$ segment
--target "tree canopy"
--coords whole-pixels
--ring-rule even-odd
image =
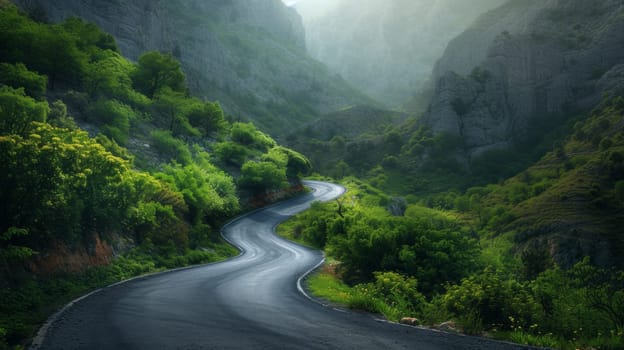
[[[162,54],[156,51],[151,51],[144,54],[139,58],[137,68],[132,76],[135,88],[150,98],[153,98],[159,91],[165,87],[169,87],[171,90],[181,92],[185,90],[185,77],[180,64],[171,54]]]

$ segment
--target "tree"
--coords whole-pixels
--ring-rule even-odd
[[[269,152],[263,156],[263,160],[270,161],[276,164],[277,166],[286,168],[286,174],[288,179],[295,179],[302,175],[307,175],[311,169],[311,165],[309,161],[306,157],[299,153],[290,149],[280,146],[274,146]]]
[[[181,92],[185,90],[185,76],[181,69],[180,63],[169,54],[162,54],[156,51],[151,51],[142,55],[139,59],[137,68],[132,75],[132,78],[135,88],[150,98],[153,98],[159,91],[165,87],[169,87],[174,91]]]
[[[103,31],[93,23],[86,22],[79,18],[75,17],[69,17],[62,25],[63,28],[74,37],[77,47],[82,51],[88,52],[92,56],[99,54],[102,50],[108,50],[119,53],[119,49],[113,36]]]
[[[34,245],[42,245],[52,238],[67,242],[73,242],[94,232],[105,233],[111,229],[120,227],[130,202],[128,195],[127,178],[131,173],[127,162],[109,153],[85,132],[60,129],[41,123],[33,123],[32,128],[27,136],[0,136],[0,233],[12,227],[23,228],[29,230],[29,242]]]
[[[190,101],[192,102],[187,104],[185,113],[191,125],[200,130],[203,135],[207,135],[213,132],[220,132],[226,129],[227,123],[225,120],[223,111],[219,103],[203,102],[197,99],[194,99]]]
[[[196,129],[192,127],[185,113],[184,108],[189,101],[182,92],[175,91],[168,87],[163,87],[158,93],[153,104],[153,109],[160,119],[156,121],[159,122],[160,126],[167,129],[174,135],[179,135],[183,134],[195,136],[199,136],[200,132]]]
[[[31,71],[27,69],[25,65],[21,63],[18,63],[14,65],[6,63],[0,63],[0,83],[5,84],[14,88],[18,88],[23,87],[26,93],[30,96],[41,101],[45,96],[47,85],[47,77]]]
[[[32,59],[34,68],[40,72],[44,73],[48,76],[50,89],[54,90],[57,82],[60,81],[68,83],[73,86],[81,86],[84,75],[87,68],[89,58],[85,52],[79,50],[76,45],[75,38],[60,27],[54,27],[49,30],[45,30],[34,37],[39,52],[32,56],[39,56]]]
[[[264,191],[277,190],[281,188],[286,182],[286,172],[284,168],[278,167],[275,163],[269,162],[262,162],[248,161],[243,166],[241,170],[241,176],[239,179],[239,185],[244,188],[248,189],[255,193],[260,193]]]
[[[136,114],[132,108],[116,100],[112,100],[100,99],[92,106],[91,113],[97,122],[102,125],[102,132],[113,139],[120,144],[124,145],[128,140],[131,122],[136,119]]]
[[[31,129],[33,121],[43,122],[46,120],[49,109],[47,102],[39,102],[28,96],[26,94],[23,88],[16,89],[5,86],[0,88],[0,134],[12,134],[25,135]]]
[[[118,53],[108,51],[99,59],[89,64],[86,72],[85,83],[86,91],[92,96],[97,97],[101,96],[118,97],[122,98],[128,95],[132,87],[132,82],[130,75],[135,68],[132,64],[125,59]]]
[[[156,175],[162,180],[170,184],[175,189],[182,193],[185,201],[189,208],[191,223],[196,224],[206,222],[213,223],[217,222],[221,219],[235,213],[238,209],[238,199],[235,194],[235,187],[232,178],[212,165],[205,167],[201,167],[196,164],[192,164],[184,166],[175,164],[165,167],[164,172]]]
[[[226,163],[237,165],[242,165],[246,159],[248,151],[245,147],[240,145],[233,142],[228,141],[226,142],[219,143],[214,146],[214,151],[218,158],[221,162]]]
[[[253,146],[258,149],[265,151],[276,145],[276,143],[271,137],[260,131],[251,123],[243,123],[237,122],[232,125],[231,130],[231,137],[232,141],[233,141],[246,146]]]

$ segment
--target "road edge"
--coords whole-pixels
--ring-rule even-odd
[[[269,209],[276,206],[281,205],[298,197],[296,197],[274,203],[270,205],[247,212],[236,217],[229,221],[220,228],[219,232],[221,237],[229,244],[238,250],[239,254],[225,260],[202,264],[186,266],[163,271],[154,272],[136,276],[107,285],[96,289],[74,299],[66,304],[61,308],[50,316],[47,319],[38,330],[27,349],[32,350],[38,350],[45,340],[48,332],[51,327],[59,318],[63,314],[77,303],[106,289],[128,283],[133,281],[160,275],[196,268],[223,263],[237,258],[243,255],[245,252],[244,248],[234,243],[226,237],[224,231],[230,226],[241,220],[245,217],[253,214],[259,211]],[[300,280],[316,269],[325,259],[324,257],[321,263],[308,271],[298,281],[298,290],[300,287]],[[302,184],[313,182],[317,182],[322,183],[322,181],[317,181],[303,180]],[[301,290],[308,299],[315,300]],[[344,187],[339,185],[343,190],[343,194],[347,191]]]

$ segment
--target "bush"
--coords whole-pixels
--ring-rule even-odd
[[[445,309],[462,319],[471,321],[473,327],[475,321],[480,320],[485,328],[489,329],[493,328],[510,330],[520,326],[526,329],[533,324],[534,319],[540,319],[540,309],[527,287],[512,279],[508,279],[503,275],[487,267],[481,274],[473,275],[462,280],[461,284],[451,286],[443,297]]]
[[[0,83],[5,84],[14,88],[24,87],[25,93],[34,98],[40,100],[44,100],[47,87],[47,77],[38,74],[27,69],[25,65],[21,63],[18,63],[14,65],[6,63],[0,63]]]
[[[134,111],[131,107],[115,100],[100,99],[92,106],[90,112],[95,122],[101,125],[101,129],[104,134],[110,137],[118,143],[124,146],[127,142],[129,137],[131,123],[137,119],[136,113]]]
[[[0,89],[0,134],[15,134],[24,136],[28,134],[33,126],[32,122],[45,122],[49,111],[48,103],[44,101],[40,102],[26,95],[23,88],[15,89],[4,85]]]
[[[219,143],[214,146],[214,151],[216,155],[221,162],[226,164],[228,163],[236,165],[241,165],[245,162],[248,153],[247,148],[236,143],[228,141]]]
[[[232,141],[233,141],[246,146],[253,146],[261,150],[265,151],[276,145],[275,141],[267,135],[256,129],[252,123],[243,123],[237,122],[232,125],[231,130],[231,137]]]
[[[155,146],[159,153],[170,160],[174,160],[182,164],[190,164],[192,161],[192,155],[187,145],[183,141],[173,137],[171,131],[159,130],[155,130],[150,133]]]
[[[154,51],[144,53],[139,59],[137,68],[132,75],[133,84],[135,88],[150,98],[152,98],[162,89],[166,87],[179,92],[184,91],[185,87],[185,77],[179,62],[173,58],[171,54],[164,54]]]
[[[243,166],[241,170],[241,176],[239,179],[239,186],[255,193],[259,193],[267,191],[279,190],[287,184],[286,173],[286,169],[280,168],[275,164],[271,162],[262,162],[248,161]]]

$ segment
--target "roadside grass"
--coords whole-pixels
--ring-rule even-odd
[[[352,292],[353,294],[352,288],[341,281],[339,279],[332,271],[332,267],[331,263],[326,263],[321,270],[311,275],[306,282],[309,289],[315,296],[333,304],[343,305],[348,306],[353,299]]]
[[[300,228],[299,221],[292,217],[281,223],[276,227],[276,234],[281,237],[294,242],[303,246],[308,247],[314,249],[321,249],[318,247],[316,247],[311,244],[302,237]]]
[[[412,316],[404,305],[397,303],[387,303],[371,295],[361,286],[350,287],[339,279],[335,272],[336,262],[329,260],[322,268],[307,279],[307,286],[314,296],[323,300],[334,306],[345,307],[354,310],[379,314],[391,321],[397,322],[403,317]],[[483,325],[473,329],[464,317],[461,322],[461,329],[464,334],[470,334],[523,345],[563,350],[590,349],[602,349],[611,350],[624,349],[624,333],[615,331],[597,337],[587,338],[583,337],[568,339],[551,334],[532,334],[521,329],[510,331],[483,331]],[[455,318],[441,310],[440,306],[431,303],[425,306],[421,321],[429,325],[437,324],[442,319],[446,320]],[[479,324],[481,320],[476,320]]]
[[[539,334],[537,335],[528,333],[521,330],[516,330],[508,332],[499,331],[491,334],[494,339],[511,342],[517,344],[555,349],[563,350],[594,349],[615,350],[624,348],[624,334],[613,331],[609,334],[596,337],[586,338],[582,337],[578,338],[568,339],[551,334]]]
[[[378,298],[374,297],[366,287],[362,286],[351,287],[340,280],[335,271],[336,263],[330,260],[318,271],[310,276],[306,282],[307,286],[314,296],[338,307],[342,306],[352,310],[368,312],[382,315],[387,319],[393,321],[397,321],[408,315],[403,309],[400,304],[395,305],[391,305]]]

